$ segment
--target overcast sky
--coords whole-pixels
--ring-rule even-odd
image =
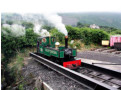
[[[121,0],[1,0],[0,3],[0,10],[3,12],[8,12],[25,13],[35,13],[56,12],[62,13],[65,12],[120,12],[121,14]]]

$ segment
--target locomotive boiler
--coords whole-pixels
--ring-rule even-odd
[[[56,41],[56,39],[57,38],[53,37],[47,36],[49,37],[38,37],[37,40],[37,53],[41,55],[41,56],[50,60],[64,66],[65,67],[71,69],[77,69],[80,65],[81,67],[81,60],[79,60],[75,59],[75,58],[77,54],[77,53],[76,49],[68,48],[68,36],[65,36],[65,46],[61,46],[57,45],[57,46],[55,45]]]

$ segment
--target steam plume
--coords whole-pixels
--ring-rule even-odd
[[[40,15],[36,14],[30,15],[32,14],[23,14],[22,16],[24,21],[25,20],[26,20],[33,23],[34,25],[34,29],[33,29],[35,33],[39,34],[40,36],[40,33],[42,29],[42,27],[41,29],[42,25],[50,25],[56,28],[62,33],[66,36],[68,35],[68,33],[66,29],[64,23],[63,25],[62,20],[61,16],[60,16],[55,13],[43,13]]]
[[[4,24],[3,27],[8,29],[10,32],[11,33],[9,33],[4,30],[1,31],[6,35],[9,35],[15,37],[17,37],[25,35],[25,27],[22,26],[17,24],[10,25],[6,24]]]
[[[35,33],[39,34],[41,29],[41,26],[43,25],[39,24],[34,24],[34,29],[33,29]]]
[[[64,24],[63,25],[61,16],[58,15],[54,13],[49,13],[51,14],[43,14],[44,19],[45,19],[49,22],[55,27],[62,33],[66,36],[68,35],[67,31]]]
[[[34,32],[40,35],[41,36],[45,37],[46,36],[50,36],[49,32],[45,29],[41,29],[41,24],[34,24]]]
[[[45,29],[42,29],[40,33],[41,36],[45,37],[46,36],[50,36],[49,32]]]

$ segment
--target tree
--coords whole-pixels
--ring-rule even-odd
[[[27,29],[32,28],[32,30],[34,26],[33,23],[29,22],[24,22],[26,21],[22,22],[22,26],[26,27],[24,28]]]
[[[79,22],[77,22],[77,27],[81,28],[85,27],[89,27],[89,24],[83,24]]]
[[[54,27],[46,25],[42,26],[42,28],[48,30],[48,31],[54,28]]]
[[[12,25],[13,23],[14,22],[9,20],[5,22],[8,23],[6,24]]]
[[[58,41],[64,43],[64,34],[60,32],[56,29],[55,28],[50,30],[51,36],[52,36],[56,37],[56,41]]]

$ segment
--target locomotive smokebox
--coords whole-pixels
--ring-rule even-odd
[[[68,48],[68,36],[65,36],[65,48]]]

